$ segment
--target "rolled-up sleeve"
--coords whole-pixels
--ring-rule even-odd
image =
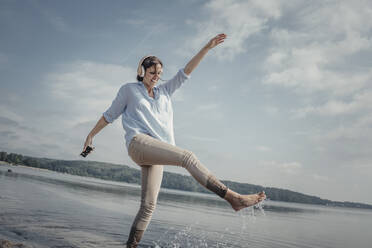
[[[170,96],[188,79],[190,78],[190,76],[185,74],[184,69],[180,69],[174,77],[166,82],[167,83],[162,84],[162,88],[163,86],[164,88]]]
[[[116,97],[113,101],[111,105],[103,114],[104,117],[107,122],[111,123],[119,117],[124,111],[127,103],[126,88],[124,84],[119,90]]]

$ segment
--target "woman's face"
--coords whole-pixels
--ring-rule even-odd
[[[153,88],[160,78],[160,77],[163,71],[162,68],[163,67],[159,64],[155,64],[157,65],[153,65],[153,66],[146,69],[145,74],[143,79],[143,83],[147,86],[151,88]]]

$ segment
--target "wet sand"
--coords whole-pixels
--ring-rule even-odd
[[[8,240],[6,240],[0,239],[0,248],[26,248],[28,247],[24,245],[24,244],[12,242]]]

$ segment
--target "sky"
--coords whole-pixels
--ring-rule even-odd
[[[175,137],[177,145],[194,152],[204,165],[220,179],[288,189],[332,200],[362,202],[372,204],[372,151],[372,21],[372,2],[360,0],[349,1],[345,0],[244,0],[102,1],[0,0],[0,150],[31,156],[70,160],[78,160],[86,137],[102,114],[110,105],[120,87],[124,84],[135,81],[138,61],[146,54],[158,55],[164,65],[163,80],[169,79],[191,59],[211,38],[220,33],[228,34],[225,42],[210,51],[191,75],[190,79],[173,95]],[[85,159],[127,165],[138,168],[127,154],[120,118],[96,135],[93,141],[96,150]],[[167,166],[166,171],[188,174],[183,168]]]

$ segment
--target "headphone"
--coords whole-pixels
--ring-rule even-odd
[[[137,75],[143,78],[145,74],[145,69],[143,65],[142,64],[144,61],[146,59],[155,55],[147,55],[145,56],[140,60],[137,70]],[[158,78],[162,81],[168,81],[166,80],[161,79],[163,78]]]
[[[152,55],[147,55],[145,56],[140,60],[137,71],[137,75],[141,77],[144,77],[145,73],[145,69],[143,65],[142,64],[146,58],[147,59],[149,57],[154,56]]]

